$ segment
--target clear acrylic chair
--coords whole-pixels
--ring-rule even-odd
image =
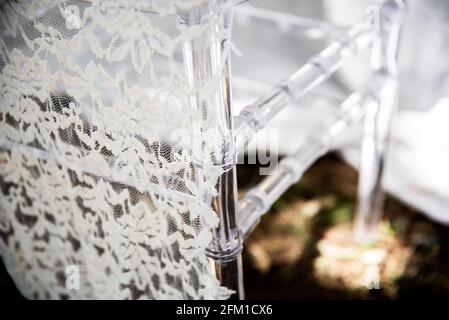
[[[349,29],[320,20],[273,12],[228,0],[182,1],[75,1],[9,2],[2,5],[0,70],[1,74],[0,139],[2,199],[0,205],[0,252],[21,291],[29,298],[244,298],[241,252],[245,239],[277,198],[299,179],[307,168],[332,148],[336,137],[364,117],[365,124],[356,233],[361,238],[374,228],[379,216],[380,180],[391,118],[396,106],[397,82],[396,52],[404,6],[401,0],[388,0],[367,9],[367,18]],[[260,184],[250,190],[241,201],[237,200],[236,162],[253,137],[287,106],[302,102],[314,105],[320,101],[328,106],[319,126],[313,128]],[[253,81],[243,56],[236,80],[236,95],[251,100],[238,114],[233,109],[231,61],[232,37],[245,40],[244,24],[274,24],[285,32],[313,39],[316,51],[303,55],[296,69],[284,75],[271,90],[263,92],[266,85]],[[361,52],[371,52],[370,76],[365,86],[338,102],[337,90],[325,82]],[[260,97],[252,101],[251,96],[261,91]],[[258,59],[266,60],[261,51]]]

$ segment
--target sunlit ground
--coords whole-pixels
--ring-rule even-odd
[[[353,216],[357,183],[357,173],[335,156],[328,156],[320,161],[311,168],[299,183],[294,186],[279,200],[265,217],[247,242],[244,255],[245,283],[247,298],[308,299],[371,298],[391,299],[409,297],[449,296],[449,228],[431,222],[421,214],[388,196],[385,207],[386,214],[379,227],[379,241],[374,245],[354,244],[351,227]],[[239,187],[248,187],[259,180],[257,167],[245,165],[239,167]]]

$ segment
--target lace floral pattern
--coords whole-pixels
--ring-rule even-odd
[[[141,1],[47,1],[10,1],[1,5],[0,44],[0,253],[12,277],[24,295],[29,298],[136,299],[227,298],[230,292],[221,286],[213,275],[204,251],[211,239],[211,230],[219,222],[208,201],[216,193],[215,184],[222,170],[206,156],[212,139],[202,134],[215,124],[210,112],[192,106],[192,96],[207,95],[217,90],[217,77],[198,87],[190,86],[183,67],[182,51],[188,41],[212,32],[215,38],[222,40],[229,36],[228,27],[224,27],[221,2],[169,0]],[[200,136],[203,153],[200,162],[185,145],[172,143],[171,136],[174,130],[183,130],[184,135]],[[187,12],[198,5],[209,8],[196,26],[183,25],[181,12]],[[67,269],[74,265],[79,272],[79,285],[76,290],[67,286]],[[197,129],[192,128],[192,123],[200,123]]]

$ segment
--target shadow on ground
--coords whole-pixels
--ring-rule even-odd
[[[387,195],[385,213],[379,229],[379,240],[377,244],[365,245],[354,243],[351,230],[357,184],[357,173],[334,155],[329,155],[317,162],[306,174],[300,182],[292,187],[273,207],[246,242],[244,254],[244,267],[246,298],[252,299],[381,299],[449,297],[449,228],[432,222],[426,217]],[[260,179],[257,166],[243,165],[238,168],[239,176],[239,190],[248,188]]]

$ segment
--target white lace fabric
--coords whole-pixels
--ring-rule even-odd
[[[217,39],[229,38],[229,30],[222,23],[221,2],[172,0],[142,1],[47,1],[7,1],[0,6],[0,254],[17,286],[26,297],[38,299],[182,299],[227,298],[231,292],[219,284],[212,272],[204,251],[211,239],[211,230],[219,223],[210,205],[210,199],[216,192],[216,182],[221,170],[206,156],[212,140],[204,132],[215,125],[206,109],[192,107],[192,96],[214,92],[219,78],[213,78],[199,88],[190,86],[183,67],[182,47],[191,39],[212,32]],[[183,138],[200,137],[203,153],[200,162],[184,144],[175,144],[171,138],[175,130],[181,130]],[[182,25],[180,14],[205,3],[211,8],[196,26]],[[67,286],[67,272],[74,266],[79,272],[79,287],[74,289]]]

